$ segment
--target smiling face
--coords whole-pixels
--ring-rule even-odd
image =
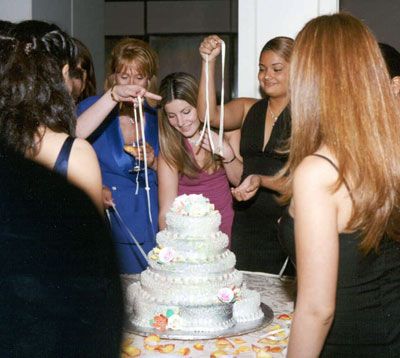
[[[171,126],[181,133],[185,138],[190,138],[194,136],[197,132],[199,128],[200,124],[198,117],[196,108],[191,105],[184,100],[176,99],[164,105],[164,110],[166,114],[168,120]]]
[[[260,86],[265,94],[271,98],[286,97],[288,92],[289,70],[289,63],[287,62],[280,56],[270,49],[261,53],[260,57],[259,66],[258,78]]]
[[[115,74],[115,80],[116,84],[123,84],[138,85],[142,87],[147,88],[148,87],[149,79],[144,75],[134,60],[128,64],[123,66],[122,66],[121,70]]]

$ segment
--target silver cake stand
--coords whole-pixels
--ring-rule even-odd
[[[161,338],[167,339],[186,340],[199,340],[221,338],[236,336],[245,334],[262,329],[270,324],[273,319],[273,312],[271,308],[262,302],[260,307],[265,316],[258,320],[242,323],[238,323],[231,328],[216,332],[199,332],[177,331],[179,330],[161,332],[161,331],[154,329],[139,327],[131,322],[127,322],[125,328],[125,332],[145,336],[152,334],[156,334]]]

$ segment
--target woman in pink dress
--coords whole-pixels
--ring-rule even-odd
[[[201,143],[197,145],[201,129],[196,107],[197,105],[198,83],[191,75],[184,73],[172,73],[162,80],[159,93],[162,97],[159,117],[160,143],[160,153],[158,161],[159,201],[159,223],[160,229],[165,228],[165,215],[175,198],[182,194],[202,194],[210,200],[220,212],[222,217],[221,230],[230,237],[233,217],[232,199],[229,182],[236,183],[241,179],[235,177],[235,167],[242,165],[232,148],[224,138],[224,156],[214,156],[210,150],[209,138],[206,134]],[[212,131],[213,142],[217,143],[217,134]]]

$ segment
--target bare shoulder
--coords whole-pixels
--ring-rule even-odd
[[[99,162],[96,154],[92,146],[84,139],[76,138],[72,147],[70,156],[69,165],[68,176],[75,177],[79,178],[77,179],[82,181],[82,177],[86,176],[97,179],[99,177],[101,178]]]
[[[298,189],[304,190],[308,188],[313,189],[327,189],[334,185],[338,177],[338,174],[335,168],[327,160],[317,156],[310,155],[303,159],[303,160],[296,169],[294,173],[293,186],[294,191]]]
[[[75,138],[71,153],[73,156],[73,160],[81,161],[83,162],[87,160],[92,161],[90,160],[96,159],[97,162],[97,157],[95,152],[93,148],[86,140],[79,138]]]
[[[259,99],[246,97],[244,97],[240,99],[243,101],[244,111],[245,115],[247,115],[247,114],[250,109]]]

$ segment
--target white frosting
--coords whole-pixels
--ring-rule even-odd
[[[210,203],[208,199],[201,195],[193,194],[188,195],[184,194],[175,199],[170,210],[166,215],[166,221],[169,232],[180,234],[184,236],[188,235],[194,237],[201,237],[205,238],[210,235],[219,231],[219,227],[221,223],[221,216],[219,212],[214,209],[214,205]]]
[[[135,283],[128,290],[133,297],[132,324],[147,328],[151,328],[155,318],[165,316],[168,323],[166,328],[194,332],[215,332],[229,328],[239,322],[246,322],[262,318],[263,314],[260,308],[260,296],[254,291],[244,289],[240,292],[243,281],[243,274],[234,268],[236,261],[235,255],[227,249],[229,238],[219,231],[221,217],[209,200],[200,195],[182,195],[176,199],[166,216],[167,228],[157,234],[157,246],[149,254],[149,267],[141,275],[140,283]],[[221,302],[218,297],[219,292],[232,290],[239,294],[240,300],[233,302]],[[232,295],[234,299],[239,298]]]
[[[240,323],[252,321],[262,319],[264,315],[260,307],[260,293],[256,291],[243,288],[241,291],[241,299],[235,302],[233,306],[233,316],[236,322]]]

